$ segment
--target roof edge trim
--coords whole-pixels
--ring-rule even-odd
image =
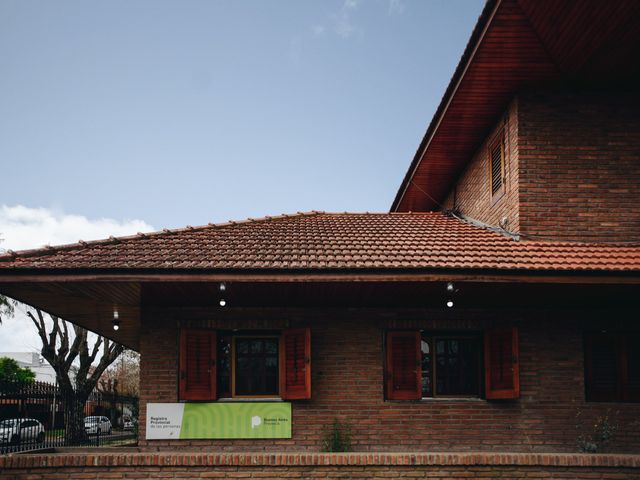
[[[447,269],[443,268],[412,271],[404,269],[380,271],[334,271],[314,272],[310,271],[260,272],[253,271],[247,272],[230,271],[210,272],[134,272],[43,272],[0,272],[0,285],[23,283],[80,282],[86,281],[101,282],[132,282],[137,283],[160,282],[254,282],[258,283],[269,282],[301,283],[308,282],[401,282],[405,281],[436,282],[459,281],[464,282],[525,283],[626,284],[640,284],[640,277],[637,270],[538,270],[534,271],[515,269],[506,271],[502,270]]]
[[[481,43],[498,9],[502,3],[502,0],[487,0],[457,67],[434,115],[405,175],[393,201],[390,212],[396,212],[405,195],[414,175],[424,156],[459,86],[474,58],[475,54]]]

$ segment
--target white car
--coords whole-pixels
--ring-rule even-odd
[[[112,430],[112,426],[110,421],[108,417],[102,416],[88,416],[90,417],[85,417],[84,422],[85,430],[88,435],[111,434]]]
[[[41,443],[45,440],[45,431],[44,427],[37,419],[25,418],[23,419],[7,419],[0,421],[0,443],[5,444],[12,444],[16,445],[22,443],[34,442]]]
[[[129,417],[125,416],[123,420],[123,429],[126,430],[133,430],[134,426],[134,424],[133,420]]]

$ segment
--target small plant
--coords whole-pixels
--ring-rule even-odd
[[[606,414],[596,418],[590,432],[581,434],[578,437],[577,443],[581,452],[586,453],[596,453],[604,451],[615,435],[618,428],[617,423],[611,419],[611,411],[607,410]],[[575,417],[579,420],[582,412],[580,411]],[[582,427],[579,422],[577,428]]]
[[[347,452],[351,450],[351,426],[346,422],[341,423],[336,417],[331,426],[327,426],[323,429],[322,448],[322,452]]]

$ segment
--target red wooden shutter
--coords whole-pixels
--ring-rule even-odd
[[[299,329],[288,329],[283,332],[281,344],[281,357],[282,361],[281,376],[281,387],[282,397],[289,400],[300,399],[311,399],[311,336],[309,328],[301,328]]]
[[[519,397],[520,391],[519,379],[518,336],[517,326],[489,330],[485,334],[485,390],[487,399],[514,399]]]
[[[615,335],[602,333],[585,334],[585,379],[586,401],[614,401],[619,399],[620,382],[619,375],[619,359],[617,342]]]
[[[217,338],[216,331],[196,329],[182,329],[180,341],[180,362],[179,383],[181,400],[215,400],[216,396],[216,346]]]
[[[393,331],[387,333],[387,362],[387,398],[395,400],[416,400],[422,397],[421,359],[421,336],[419,331]]]

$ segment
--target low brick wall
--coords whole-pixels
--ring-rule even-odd
[[[283,477],[296,479],[315,478],[339,479],[352,478],[428,478],[434,480],[452,478],[494,479],[501,478],[604,479],[640,479],[640,455],[533,454],[495,453],[349,453],[345,454],[319,453],[247,453],[237,454],[190,452],[169,452],[147,453],[132,451],[105,452],[105,450],[88,450],[83,452],[39,454],[17,454],[0,457],[0,479],[58,479],[63,478],[96,479],[157,478],[237,478],[270,479]]]

